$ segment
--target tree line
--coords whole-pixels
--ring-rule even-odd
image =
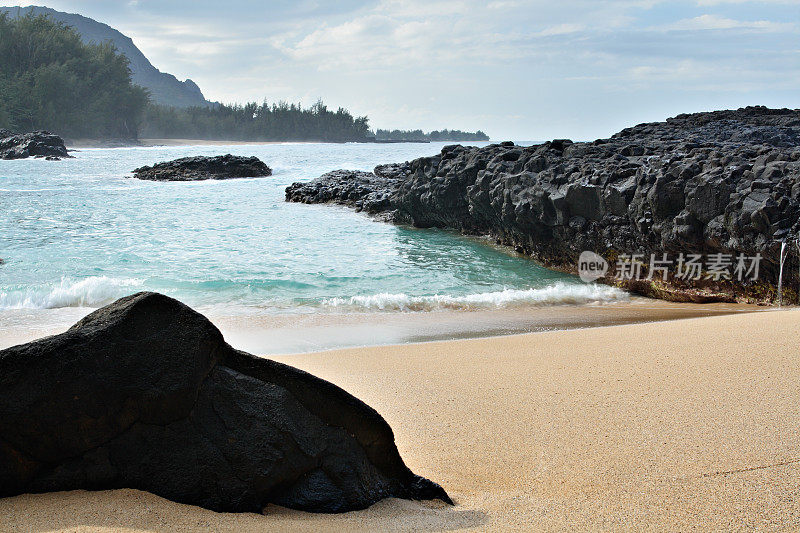
[[[278,141],[366,142],[374,140],[488,140],[486,134],[446,130],[424,133],[420,130],[406,131],[370,130],[367,116],[356,117],[341,107],[333,112],[321,100],[309,107],[287,102],[237,105],[216,104],[208,107],[174,108],[150,103],[147,90],[132,83],[128,58],[118,52],[111,43],[85,44],[74,29],[47,16],[29,14],[12,18],[4,13],[0,15],[0,128],[21,132],[46,129],[67,138],[134,139],[140,137],[227,140]]]
[[[219,104],[207,107],[175,108],[149,104],[145,112],[142,136],[148,138],[172,138],[228,140],[279,141],[315,141],[330,142],[369,141],[370,135],[367,117],[355,117],[348,111],[340,107],[335,111],[330,111],[322,101],[304,109],[300,104],[282,102],[275,104],[265,102],[261,104],[229,105]]]
[[[488,141],[490,137],[480,130],[476,132],[466,132],[459,130],[435,130],[425,134],[421,129],[411,130],[390,130],[378,129],[374,132],[376,140],[401,141],[456,141],[460,142],[471,141]]]

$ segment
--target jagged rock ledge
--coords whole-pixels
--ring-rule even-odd
[[[65,333],[0,351],[0,497],[54,491],[130,488],[147,491],[174,501],[226,512],[260,512],[269,503],[312,512],[343,512],[365,508],[385,497],[452,502],[440,485],[412,473],[400,458],[391,428],[377,412],[337,386],[294,368],[236,350],[226,343],[218,329],[203,316],[175,300],[156,293],[140,293],[122,299],[87,316]]]
[[[49,160],[59,160],[63,158],[71,158],[62,138],[47,131],[38,131],[29,133],[19,134],[0,128],[0,159],[4,160],[23,159],[31,157],[42,158]]]
[[[795,239],[800,233],[800,110],[751,107],[735,110],[680,115],[665,122],[643,124],[621,131],[612,137],[588,143],[557,140],[525,148],[506,142],[485,147],[444,146],[440,154],[400,164],[380,165],[373,173],[337,171],[307,183],[295,183],[286,189],[286,201],[313,203],[330,202],[345,204],[396,223],[425,227],[449,228],[470,234],[489,235],[552,268],[575,273],[580,252],[592,250],[612,261],[621,254],[732,254],[763,255],[758,281],[705,280],[689,284],[672,275],[667,282],[604,280],[650,296],[677,301],[769,301],[775,299],[780,241]],[[797,301],[797,263],[784,269],[784,301]]]
[[[218,156],[202,156],[188,157],[138,168],[133,171],[133,177],[144,180],[159,181],[198,181],[214,179],[219,180],[241,178],[264,177],[272,175],[272,171],[268,166],[256,157],[235,156],[229,154]]]

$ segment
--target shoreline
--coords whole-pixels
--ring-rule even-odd
[[[800,309],[785,310],[476,339],[362,348],[272,357],[337,384],[375,408],[393,428],[400,453],[413,471],[441,482],[457,504],[454,508],[435,503],[386,499],[366,510],[336,515],[315,515],[268,506],[264,514],[219,514],[131,490],[56,493],[0,499],[0,510],[9,531],[77,530],[94,532],[110,529],[147,531],[193,528],[246,531],[280,530],[562,530],[655,529],[664,531],[726,529],[792,529],[800,526],[800,507],[795,496],[800,464],[800,396],[796,384],[800,378],[800,333],[796,330]]]
[[[302,141],[288,140],[284,141],[234,140],[223,140],[168,138],[144,138],[130,141],[118,140],[84,139],[66,140],[67,149],[115,148],[156,147],[160,146],[169,147],[194,146],[235,146],[258,145],[303,144],[348,144],[352,143],[365,144],[428,144],[441,142],[458,144],[491,141],[409,141],[403,140],[393,141],[346,141],[342,142],[326,141]]]
[[[677,303],[639,297],[634,297],[627,301],[600,304],[533,306],[472,310],[325,312],[285,314],[238,314],[201,306],[196,308],[208,317],[222,332],[228,342],[238,348],[252,353],[277,355],[393,345],[405,345],[426,342],[501,337],[518,334],[551,331],[563,331],[639,323],[651,323],[699,317],[770,311],[772,308],[741,304],[705,304]],[[0,350],[64,331],[96,308],[67,307],[54,309],[25,309],[0,311],[0,322],[4,327],[0,335]]]
[[[199,146],[232,146],[255,145],[300,144],[320,144],[312,141],[237,141],[190,139],[142,139],[127,141],[117,140],[84,139],[66,140],[67,149],[89,149],[157,147],[161,146],[166,147]],[[339,144],[337,143],[327,143],[330,144]]]
[[[140,139],[141,146],[147,147],[166,146],[164,147],[195,146],[235,146],[258,145],[302,144],[319,144],[323,142],[309,141],[249,141],[215,140],[189,139]],[[340,144],[338,143],[323,143],[326,144]]]
[[[228,342],[247,352],[280,356],[346,349],[413,345],[423,343],[500,338],[521,334],[588,329],[630,324],[654,323],[703,317],[765,312],[771,308],[739,304],[684,304],[641,298],[637,298],[630,301],[597,305],[559,305],[521,308],[461,311],[443,310],[416,312],[378,312],[333,314],[287,315],[271,317],[252,317],[210,316],[212,322],[220,328]]]

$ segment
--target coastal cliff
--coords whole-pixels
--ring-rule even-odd
[[[794,243],[800,233],[800,110],[749,107],[744,109],[680,115],[664,122],[643,124],[621,131],[610,138],[587,143],[557,140],[523,148],[510,142],[481,147],[445,146],[440,154],[400,164],[380,165],[372,172],[335,171],[308,183],[295,183],[286,189],[286,201],[344,204],[397,224],[455,229],[467,234],[489,235],[549,267],[577,273],[579,255],[584,251],[596,252],[612,265],[633,256],[639,276],[628,278],[610,273],[601,281],[651,296],[677,301],[775,301],[782,242],[797,253]],[[727,269],[720,274],[718,265],[702,264],[696,280],[680,275],[681,260],[692,255],[722,259]],[[790,255],[784,269],[783,301],[797,301],[797,255]],[[653,276],[651,258],[669,256],[673,268]],[[753,259],[747,266],[749,276],[737,275],[737,258]]]

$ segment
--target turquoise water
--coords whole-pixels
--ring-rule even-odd
[[[40,160],[0,161],[0,259],[0,311],[39,310],[73,307],[94,308],[139,290],[158,290],[199,308],[225,314],[414,311],[441,309],[478,309],[532,305],[578,304],[619,299],[622,293],[603,287],[590,286],[477,240],[442,231],[393,227],[343,208],[284,203],[284,188],[292,182],[310,180],[334,168],[370,170],[379,163],[398,162],[438,152],[443,144],[277,144],[273,145],[86,149],[74,153],[76,159],[54,162]],[[138,166],[190,155],[224,154],[256,155],[273,168],[274,176],[266,178],[188,183],[156,183],[126,178]]]

